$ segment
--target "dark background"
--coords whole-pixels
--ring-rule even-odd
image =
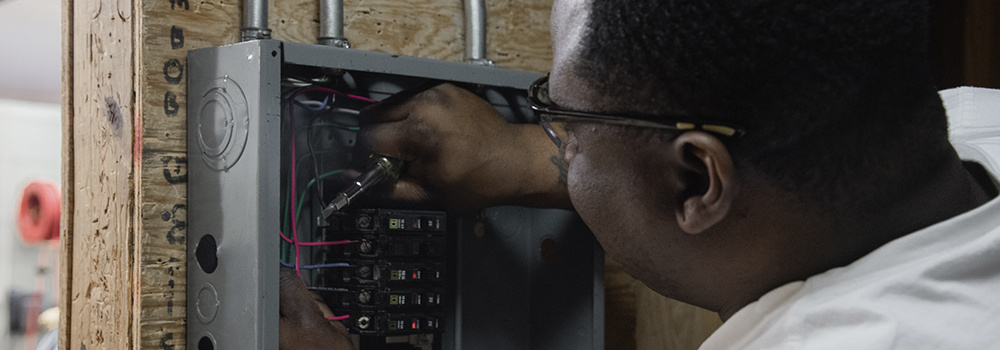
[[[981,87],[1000,88],[1000,0],[930,0],[932,7],[931,21],[932,31],[930,51],[932,64],[939,90],[968,85]]]

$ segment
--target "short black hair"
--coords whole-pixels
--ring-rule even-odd
[[[574,73],[614,102],[605,112],[639,113],[682,113],[698,118],[732,122],[744,126],[748,134],[728,145],[738,167],[755,171],[788,191],[835,207],[882,206],[917,182],[932,166],[928,159],[944,159],[949,151],[946,116],[931,76],[928,61],[928,4],[926,0],[631,0],[592,0],[590,16]]]

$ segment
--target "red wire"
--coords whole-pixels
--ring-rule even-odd
[[[341,316],[329,317],[327,319],[332,321],[336,321],[345,320],[350,318],[350,315],[345,315]]]
[[[346,240],[339,241],[317,242],[297,242],[301,246],[321,246],[340,245],[352,243],[356,243],[358,241]],[[279,234],[282,239],[289,243],[293,243],[293,245],[295,241],[293,239],[289,238],[279,231]]]
[[[321,87],[309,87],[303,89],[299,91],[299,93],[309,91],[320,91],[330,93],[336,95],[342,96],[361,101],[374,103],[376,101],[368,98],[356,95],[344,93],[339,91],[327,88]]]
[[[291,146],[291,164],[290,177],[289,181],[291,181],[291,196],[292,200],[290,204],[291,218],[291,222],[293,237],[293,242],[295,253],[295,260],[294,264],[297,275],[301,276],[300,264],[299,260],[300,254],[299,249],[299,245],[297,237],[297,230],[295,205],[296,191],[296,157],[294,128],[294,100],[297,95],[305,91],[305,88],[293,94],[290,99],[289,108],[290,130],[292,130],[292,134],[290,138]]]
[[[352,243],[354,243],[357,241],[345,240],[341,240],[341,241],[319,242],[300,242],[299,244],[303,246],[325,246],[340,245]]]

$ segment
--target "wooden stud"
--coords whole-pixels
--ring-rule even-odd
[[[69,210],[63,215],[69,215],[65,246],[72,247],[64,259],[68,265],[63,269],[71,274],[62,286],[69,305],[64,310],[71,329],[64,341],[67,348],[114,349],[131,348],[133,344],[132,311],[136,271],[133,263],[134,205],[133,171],[134,165],[133,151],[134,89],[134,9],[131,2],[101,1],[72,2],[72,91],[71,112],[67,117],[69,159],[72,163],[65,188],[72,193],[67,196]]]
[[[58,293],[58,307],[62,311],[59,324],[59,349],[68,349],[71,329],[72,312],[69,312],[71,304],[73,254],[72,235],[75,186],[74,172],[73,116],[74,96],[73,91],[74,39],[73,34],[74,4],[73,0],[63,0],[62,15],[62,74],[61,78],[62,154],[60,237],[60,256],[59,263],[60,289]]]

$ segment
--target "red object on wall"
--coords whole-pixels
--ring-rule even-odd
[[[59,240],[60,207],[61,193],[57,186],[51,182],[37,181],[27,185],[23,192],[18,214],[18,227],[22,240],[27,243],[37,243],[50,240]]]

